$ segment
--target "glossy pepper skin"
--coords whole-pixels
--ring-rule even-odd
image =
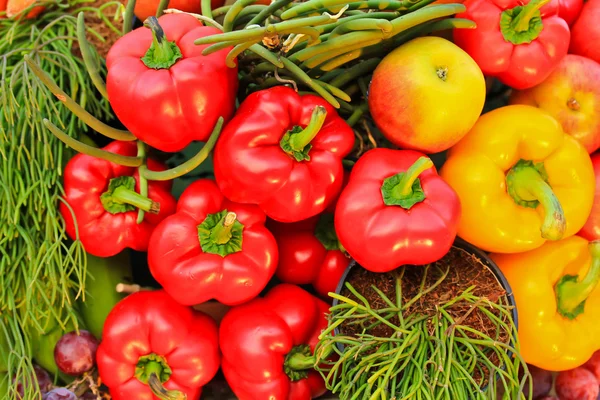
[[[217,324],[205,314],[179,304],[163,291],[142,291],[129,295],[116,305],[107,318],[103,331],[102,340],[95,357],[102,382],[109,388],[113,400],[163,400],[180,399],[182,395],[186,395],[188,400],[199,399],[203,386],[211,380],[219,369],[220,361]]]
[[[534,250],[518,254],[491,254],[492,258],[498,265],[509,282],[514,295],[519,315],[519,327],[520,351],[526,362],[546,370],[561,371],[577,367],[585,363],[600,346],[600,326],[597,321],[600,310],[600,288],[598,284],[600,277],[600,242],[589,242],[577,235],[555,242],[549,242]]]
[[[174,299],[183,305],[195,305],[213,299],[227,305],[235,305],[251,300],[261,292],[274,274],[278,263],[278,251],[276,242],[272,234],[265,228],[266,216],[256,205],[234,203],[224,198],[214,181],[205,179],[193,182],[182,194],[177,205],[177,212],[162,222],[151,237],[148,255],[149,268],[153,276]]]
[[[285,227],[281,227],[276,230],[272,230],[278,245],[279,253],[279,262],[275,276],[283,282],[300,285],[311,284],[319,295],[328,300],[328,293],[335,291],[340,280],[351,260],[339,243],[334,225],[334,213],[325,212],[308,220],[296,223],[289,224]]]
[[[166,152],[180,151],[193,141],[206,141],[220,116],[227,120],[233,115],[238,81],[236,68],[226,67],[225,59],[230,47],[206,56],[201,55],[205,46],[194,44],[194,40],[221,32],[215,28],[205,26],[195,18],[186,14],[166,14],[157,20],[153,16],[147,20],[149,28],[141,27],[125,35],[114,44],[107,56],[107,90],[110,103],[119,119],[136,137],[153,147]]]
[[[565,20],[566,23],[570,26],[572,26],[581,12],[584,2],[583,0],[558,0],[558,16]]]
[[[458,194],[464,211],[458,227],[458,236],[485,251],[500,253],[516,253],[531,250],[541,246],[548,240],[559,240],[573,235],[579,231],[586,221],[592,206],[594,187],[594,176],[591,162],[586,150],[576,139],[564,133],[559,123],[544,111],[534,107],[523,105],[514,105],[500,108],[483,115],[468,134],[448,152],[447,159],[441,170],[441,177],[451,185]]]
[[[322,212],[338,195],[342,187],[343,175],[342,159],[351,151],[355,141],[353,131],[326,101],[317,96],[309,95],[301,96],[290,88],[280,86],[254,93],[247,97],[221,135],[214,151],[214,169],[217,182],[224,195],[232,201],[243,203],[256,204],[272,219],[282,222],[294,222],[309,218]]]
[[[591,159],[594,171],[595,179],[595,188],[593,204],[591,211],[585,224],[578,234],[580,236],[588,240],[600,240],[600,153],[597,153],[591,156]]]
[[[327,294],[335,291],[340,280],[351,260],[349,256],[339,242],[334,224],[334,215],[337,198],[323,213],[305,220],[293,223],[282,223],[272,220],[268,220],[267,227],[273,234],[277,242],[279,251],[279,262],[276,273],[277,278],[283,282],[300,285],[311,284],[317,293],[328,302],[332,299]],[[344,170],[344,179],[343,188],[347,185],[350,173]]]
[[[146,251],[151,234],[158,223],[175,211],[176,203],[170,192],[171,188],[171,181],[148,181],[148,198],[139,195],[139,175],[136,168],[122,166],[112,162],[83,154],[77,154],[66,165],[64,175],[64,187],[66,204],[61,201],[59,209],[64,219],[67,233],[73,239],[77,239],[77,234],[87,252],[98,257],[111,257],[128,247],[137,251]],[[134,142],[113,141],[102,150],[126,156],[136,156],[137,148]],[[149,170],[165,170],[165,166],[149,158],[147,160]],[[138,210],[141,206],[147,212],[142,222],[137,224]]]
[[[386,272],[406,264],[425,265],[439,260],[448,252],[456,236],[456,231],[461,212],[461,206],[455,191],[439,177],[430,159],[420,152],[408,150],[374,149],[364,154],[354,166],[347,186],[340,196],[335,213],[335,228],[342,246],[365,269],[375,272]]]
[[[532,0],[528,2],[521,0],[466,0],[467,11],[457,14],[457,18],[466,18],[474,21],[477,25],[477,29],[454,29],[454,42],[475,59],[485,76],[494,76],[507,85],[520,90],[535,86],[544,80],[567,53],[569,46],[570,32],[566,21],[557,15],[559,4],[557,0]]]
[[[326,313],[328,313],[328,305],[299,287],[288,284],[280,284],[269,291],[264,298],[258,298],[246,304],[232,308],[225,316],[219,328],[219,343],[223,355],[222,367],[226,380],[239,400],[307,400],[318,397],[326,392],[325,384],[319,373],[313,369],[314,361],[313,353],[320,333],[327,327]]]

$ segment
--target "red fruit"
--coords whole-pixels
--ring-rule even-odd
[[[81,329],[79,335],[75,332],[70,332],[62,336],[57,343],[54,350],[54,355],[55,361],[59,369],[66,374],[73,376],[78,376],[94,368],[96,352],[99,344],[96,338],[89,332]]]
[[[566,21],[570,27],[576,20],[580,13],[583,6],[583,0],[558,0],[559,8],[558,15]]]
[[[557,397],[553,396],[545,396],[543,397],[535,399],[537,400],[562,400]]]
[[[571,370],[560,372],[556,379],[556,391],[560,399],[561,400],[596,400],[600,393],[599,384],[593,373],[582,367],[579,367]]]
[[[569,52],[587,57],[600,63],[600,46],[597,45],[600,41],[600,11],[600,0],[589,0],[584,5],[579,17],[571,29],[571,39]]]
[[[600,382],[600,351],[596,351],[592,356],[582,367],[586,369],[593,373],[597,380]]]

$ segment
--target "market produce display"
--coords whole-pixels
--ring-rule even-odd
[[[36,1],[0,0],[0,211],[0,399],[21,400],[410,400],[597,400],[600,395],[600,217],[600,103],[597,13],[600,0],[437,1],[427,0],[63,0]]]

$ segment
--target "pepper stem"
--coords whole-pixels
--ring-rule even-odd
[[[421,157],[407,170],[401,178],[399,183],[394,187],[393,192],[394,196],[403,197],[410,196],[413,192],[413,187],[414,183],[418,178],[421,173],[433,166],[433,162],[427,157]]]
[[[384,204],[391,206],[397,205],[405,209],[409,209],[416,204],[425,200],[425,195],[420,182],[419,175],[429,168],[433,167],[433,163],[428,157],[422,156],[414,164],[409,167],[407,171],[396,174],[384,179],[381,189]]]
[[[228,243],[232,236],[232,231],[234,224],[237,219],[236,213],[232,212],[228,212],[211,231],[210,238],[217,244],[224,244]]]
[[[298,162],[306,160],[306,161],[310,160],[309,152],[312,147],[310,143],[317,135],[324,124],[327,114],[325,107],[319,105],[314,108],[308,125],[303,130],[301,127],[297,126],[284,134],[280,142],[280,145],[283,151],[295,158]]]
[[[118,186],[113,192],[112,197],[114,201],[124,204],[129,204],[137,208],[151,213],[158,214],[160,209],[160,204],[148,198],[147,198],[136,192],[128,189],[122,186]]]
[[[551,1],[549,0],[531,0],[528,4],[522,7],[519,14],[514,18],[512,23],[513,29],[517,32],[522,32],[530,30],[530,22],[532,18],[536,16],[539,10],[545,5]]]
[[[290,137],[290,145],[294,151],[302,151],[316,136],[324,124],[327,114],[325,107],[321,106],[316,106],[313,111],[309,122],[306,128]]]
[[[309,370],[314,368],[316,362],[316,358],[312,353],[309,345],[296,345],[286,356],[284,362],[284,370],[285,372],[292,382],[307,378]]]
[[[148,380],[148,385],[155,396],[162,400],[187,400],[187,396],[185,393],[175,390],[167,390],[163,385],[156,373],[151,373]]]
[[[570,275],[563,276],[556,284],[555,289],[557,300],[557,310],[563,316],[570,319],[574,319],[584,311],[585,302],[600,281],[600,241],[594,241],[589,243],[588,247],[592,258],[590,267],[585,277],[580,281],[578,281],[578,276]]]
[[[169,42],[165,36],[165,34],[156,17],[152,16],[144,20],[144,26],[152,30],[153,40],[152,44],[142,59],[142,60],[147,67],[158,70],[161,69],[168,69],[176,63],[178,59],[182,58],[182,54],[180,48],[173,42]]]
[[[566,228],[566,221],[563,209],[558,199],[550,186],[541,175],[539,170],[535,168],[532,162],[520,160],[509,172],[506,178],[507,188],[508,192],[517,204],[527,207],[536,208],[540,203],[544,209],[544,220],[541,227],[541,236],[546,239],[551,240],[560,240],[564,235]]]
[[[106,211],[113,214],[130,211],[138,209],[155,214],[158,214],[160,210],[160,204],[134,191],[135,183],[135,179],[130,176],[123,176],[121,177],[110,179],[108,190],[101,195],[100,199]]]
[[[197,226],[198,232],[198,237],[202,251],[211,254],[217,254],[224,257],[242,250],[244,225],[238,220],[235,212],[231,212],[227,210],[223,210],[217,213],[208,214],[202,223]]]

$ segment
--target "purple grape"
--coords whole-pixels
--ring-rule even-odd
[[[43,400],[78,400],[75,394],[69,390],[65,388],[57,388],[47,393],[43,396]]]
[[[98,398],[96,395],[90,392],[87,392],[85,393],[79,397],[79,400],[97,400]]]
[[[533,398],[542,397],[546,395],[551,391],[553,383],[553,376],[551,372],[539,368],[532,365],[528,365],[529,371],[531,373],[533,382]],[[529,393],[526,390],[525,393]]]
[[[52,389],[53,383],[48,373],[44,369],[37,365],[34,365],[34,370],[35,374],[41,393],[44,394],[48,392],[48,391]],[[24,390],[23,383],[19,382],[17,385],[17,391],[21,397],[24,397]]]
[[[79,376],[93,368],[95,364],[95,358],[98,345],[97,339],[89,332],[81,329],[79,335],[75,332],[70,332],[63,335],[56,345],[54,351],[54,355],[55,361],[59,369],[66,374],[73,376]]]

